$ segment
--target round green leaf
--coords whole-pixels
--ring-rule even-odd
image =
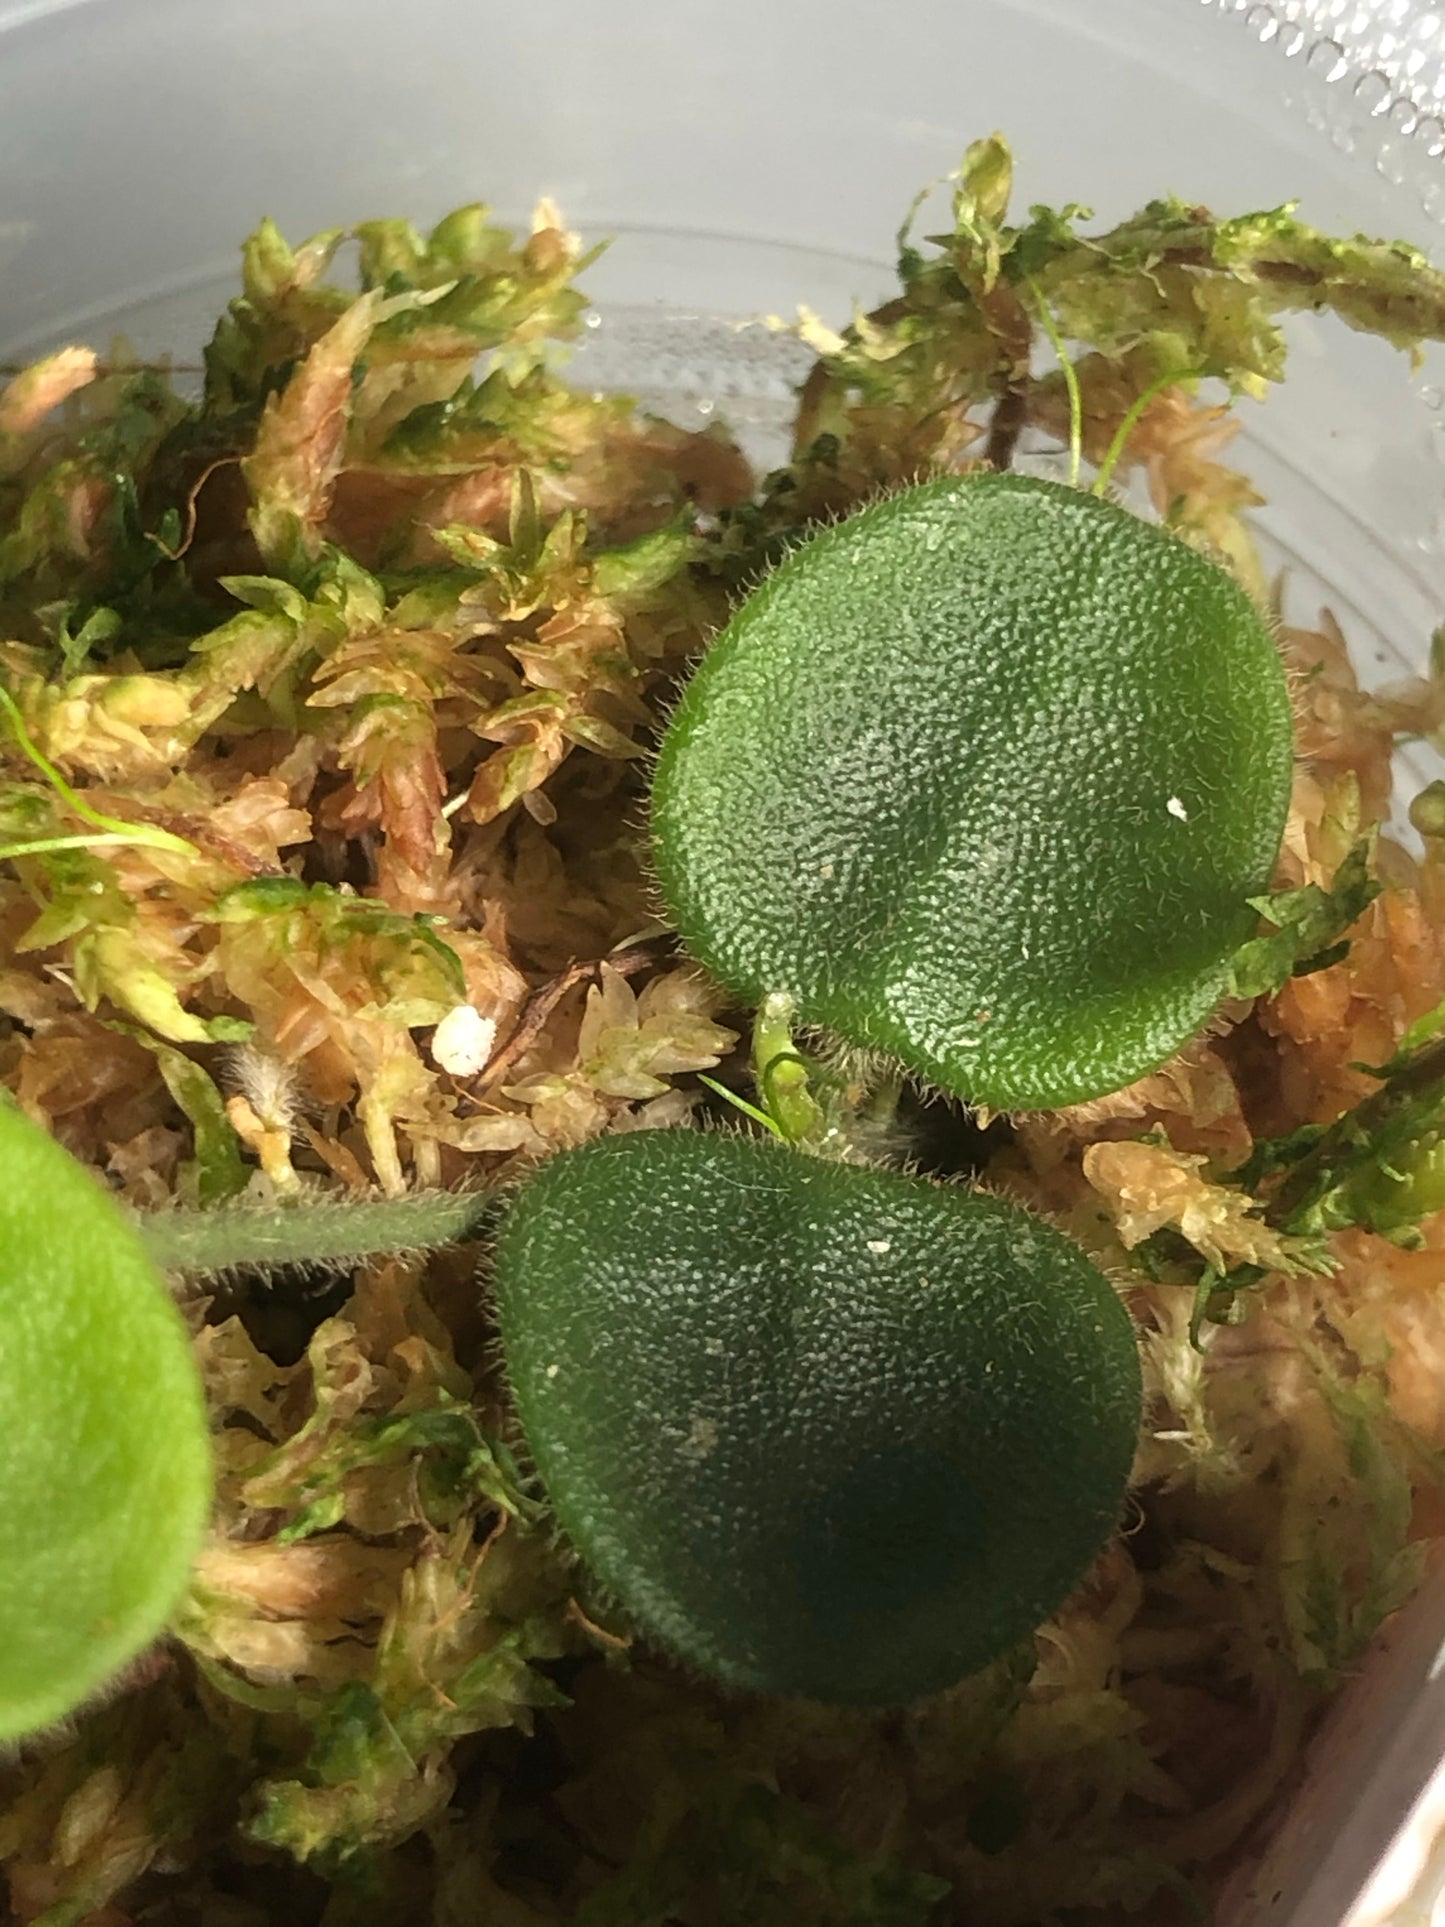
[[[210,1452],[202,1392],[183,1323],[135,1230],[98,1184],[57,1143],[6,1100],[0,1099],[0,1400],[6,1438],[0,1456],[0,1738],[14,1738],[59,1719],[90,1695],[158,1634],[182,1589],[205,1523],[210,1498]]]
[[[1132,1323],[1106,1280],[1069,1241],[1014,1204],[897,1174],[826,1162],[768,1142],[684,1131],[606,1138],[552,1158],[519,1194],[500,1235],[495,1284],[504,1350],[525,1436],[560,1522],[587,1561],[654,1639],[703,1671],[733,1685],[842,1703],[897,1704],[946,1686],[1026,1637],[1071,1590],[1117,1521],[1140,1420],[1140,1377]]]
[[[997,1108],[1057,1107],[1120,1088],[1164,1061],[1206,1021],[1225,991],[1230,957],[1258,920],[1246,901],[1267,889],[1285,821],[1293,757],[1291,708],[1282,663],[1259,612],[1229,574],[1170,534],[1081,491],[1018,475],[978,474],[920,485],[824,531],[791,555],[741,608],[692,679],[664,741],[653,794],[656,859],[663,894],[685,943],[720,981],[748,999],[790,992],[802,1018],[887,1053],[946,1089]]]

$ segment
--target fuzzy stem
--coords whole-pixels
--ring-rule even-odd
[[[429,1193],[394,1200],[324,1201],[277,1208],[228,1207],[205,1210],[173,1210],[141,1215],[137,1223],[150,1255],[160,1269],[174,1272],[217,1271],[238,1267],[273,1267],[297,1264],[343,1263],[404,1251],[412,1251],[478,1238],[497,1203],[495,1192]]]

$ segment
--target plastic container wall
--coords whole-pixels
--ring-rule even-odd
[[[1316,224],[1439,244],[1445,211],[1445,77],[1442,17],[1408,0],[949,0],[908,0],[888,13],[869,0],[735,0],[723,10],[687,0],[409,0],[248,0],[202,6],[195,0],[0,0],[0,358],[15,361],[61,340],[126,334],[141,353],[192,357],[235,283],[236,244],[266,212],[291,236],[390,211],[423,221],[474,197],[521,221],[544,192],[586,233],[615,243],[585,280],[603,315],[584,352],[598,385],[641,383],[671,407],[732,415],[764,444],[782,420],[797,362],[786,341],[733,328],[739,318],[809,305],[835,320],[889,288],[896,224],[920,185],[952,169],[969,139],[998,127],[1014,144],[1019,202],[1084,200],[1109,219],[1166,190],[1234,212],[1296,198]],[[1248,415],[1240,459],[1270,500],[1261,518],[1289,572],[1289,610],[1307,621],[1327,602],[1368,674],[1384,679],[1422,661],[1445,606],[1445,356],[1413,373],[1403,358],[1328,321],[1296,323],[1288,388]],[[1235,1927],[1336,1927],[1443,1750],[1445,1709],[1419,1696],[1445,1606],[1440,1587],[1415,1609],[1408,1690],[1382,1665],[1307,1789],[1264,1877],[1235,1893]]]

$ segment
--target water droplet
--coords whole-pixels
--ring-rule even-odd
[[[1419,121],[1414,131],[1414,139],[1425,147],[1427,153],[1433,157],[1445,152],[1445,122],[1437,115],[1427,115]]]
[[[1390,100],[1390,87],[1387,77],[1377,70],[1372,70],[1357,79],[1353,92],[1355,99],[1373,116],[1386,110]]]
[[[1285,37],[1281,42],[1282,51],[1287,58],[1294,58],[1306,44],[1306,34],[1302,28],[1295,27],[1288,30]]]
[[[1335,39],[1327,37],[1315,41],[1308,54],[1306,64],[1310,71],[1320,74],[1327,83],[1335,82],[1347,71],[1348,65],[1341,44]]]
[[[1419,391],[1420,400],[1426,407],[1432,410],[1438,410],[1445,401],[1445,395],[1439,387],[1433,384],[1425,384]]]
[[[1388,181],[1396,185],[1402,184],[1406,178],[1407,168],[1404,150],[1399,140],[1381,142],[1376,158],[1376,170]]]
[[[1355,140],[1352,132],[1347,125],[1341,123],[1332,127],[1330,136],[1332,144],[1342,155],[1351,156],[1355,151]]]
[[[704,417],[711,416],[715,409],[715,401],[709,398],[698,399],[696,404],[697,412]]]
[[[1266,43],[1275,37],[1279,29],[1279,21],[1270,6],[1257,4],[1251,6],[1245,17],[1246,27],[1257,36],[1262,43]]]
[[[1420,197],[1422,208],[1431,218],[1445,223],[1445,180],[1431,180],[1422,190]]]
[[[1389,111],[1389,119],[1391,126],[1401,133],[1407,135],[1413,131],[1419,118],[1418,109],[1412,99],[1402,96],[1395,100]]]
[[[585,319],[585,326],[589,329],[594,330],[600,328],[602,324],[602,318],[600,314],[593,312],[589,312]]]
[[[1426,12],[1415,19],[1409,26],[1409,37],[1423,46],[1428,44],[1439,37],[1442,22],[1440,14],[1432,12]]]

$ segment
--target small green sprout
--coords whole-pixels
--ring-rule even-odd
[[[0,1400],[7,1418],[0,1466],[0,1739],[13,1739],[59,1720],[101,1688],[160,1633],[183,1588],[206,1520],[210,1495],[210,1455],[203,1397],[184,1326],[134,1226],[67,1152],[9,1102],[0,1099],[0,1280],[5,1308],[0,1340]]]
[[[127,822],[95,810],[71,785],[31,739],[20,711],[11,694],[0,683],[0,718],[7,724],[17,746],[71,813],[92,827],[87,832],[30,839],[0,845],[0,861],[73,848],[97,849],[140,845],[194,857],[196,848],[187,840],[154,825]]]
[[[1109,1283],[1073,1244],[1022,1208],[987,1195],[806,1155],[770,1140],[667,1130],[602,1139],[551,1158],[521,1191],[499,1234],[494,1290],[508,1370],[527,1441],[559,1520],[585,1559],[659,1644],[731,1686],[839,1703],[898,1704],[946,1687],[1026,1638],[1071,1590],[1118,1521],[1140,1421],[1140,1372],[1131,1320]]]
[[[1254,929],[1282,837],[1292,771],[1293,729],[1284,669],[1262,615],[1222,566],[1111,502],[1036,477],[979,473],[917,485],[825,530],[791,554],[737,612],[690,682],[664,740],[654,790],[655,859],[664,896],[687,946],[720,981],[752,1003],[783,992],[802,1020],[891,1056],[944,1089],[999,1110],[1063,1106],[1116,1090],[1157,1067],[1206,1022],[1229,988],[1232,957]]]

